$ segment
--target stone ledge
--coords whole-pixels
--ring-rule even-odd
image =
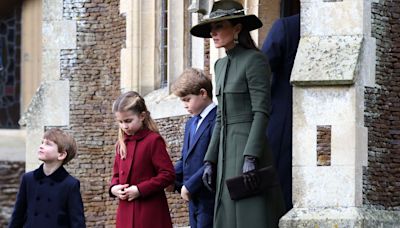
[[[23,114],[19,122],[20,126],[26,126],[30,129],[35,128],[41,128],[44,126],[65,126],[69,124],[69,106],[64,104],[69,104],[69,81],[43,81],[33,97],[31,101],[27,111]]]
[[[156,90],[150,93],[144,97],[147,107],[150,112],[153,119],[158,119],[176,116],[186,115],[190,114],[184,108],[182,103],[177,96],[169,93],[167,88],[161,88],[163,89]]]
[[[26,139],[26,130],[0,130],[0,161],[25,161],[25,153],[26,147],[25,149]]]
[[[302,37],[300,41],[291,77],[291,83],[295,85],[305,86],[328,85],[353,85],[358,72],[359,64],[359,57],[361,53],[361,48],[363,40],[363,36],[328,36],[326,37]]]
[[[280,228],[307,227],[332,228],[333,227],[351,227],[356,228],[377,227],[394,228],[399,227],[400,221],[400,211],[390,211],[371,209],[363,208],[350,207],[346,208],[294,208],[281,218],[279,225]]]

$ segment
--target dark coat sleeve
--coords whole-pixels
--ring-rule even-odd
[[[175,190],[179,192],[179,194],[183,185],[183,165],[182,156],[176,163],[174,168],[175,168],[176,177],[175,182]]]
[[[278,19],[273,25],[268,34],[268,35],[264,41],[261,51],[265,54],[267,55],[270,65],[271,71],[274,72],[278,69],[284,60],[285,49],[284,44],[285,46],[285,42],[284,40],[285,34],[283,22],[281,19]]]
[[[68,211],[70,223],[71,227],[78,228],[82,228],[86,227],[85,222],[83,204],[80,192],[80,183],[77,179],[72,186],[70,190],[70,191],[68,199]]]
[[[21,227],[22,228],[26,220],[27,204],[26,179],[26,175],[24,174],[21,179],[20,187],[17,196],[17,198],[9,225],[9,228],[17,228]]]
[[[204,166],[203,166],[195,172],[184,184],[185,186],[191,194],[193,194],[197,192],[202,186],[202,175],[204,171]]]

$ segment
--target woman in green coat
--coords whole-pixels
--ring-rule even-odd
[[[212,10],[208,18],[202,21],[191,29],[191,34],[198,37],[212,38],[216,48],[225,48],[227,56],[218,60],[215,64],[216,85],[215,92],[218,101],[217,118],[216,123],[209,147],[205,157],[205,170],[203,174],[203,183],[211,190],[216,190],[216,199],[214,214],[214,228],[258,228],[278,227],[279,220],[284,212],[284,200],[279,185],[269,188],[258,195],[238,200],[231,200],[225,181],[230,178],[244,174],[244,186],[250,189],[258,184],[257,176],[250,175],[249,171],[273,165],[272,155],[268,148],[268,142],[264,139],[269,117],[271,73],[267,59],[256,47],[250,35],[249,31],[260,28],[263,23],[254,15],[245,15],[241,4],[231,0],[222,0],[214,3]]]

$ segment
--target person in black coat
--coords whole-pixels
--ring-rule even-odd
[[[293,207],[292,202],[292,87],[290,83],[290,77],[300,38],[300,14],[279,19],[274,23],[263,44],[262,51],[268,57],[272,73],[271,96],[271,114],[267,131],[268,138],[274,157],[276,168],[278,172],[285,200],[286,210],[288,211]]]
[[[59,129],[54,128],[45,132],[43,139],[38,151],[38,159],[44,162],[38,169],[24,174],[22,178],[13,213],[9,224],[9,228],[18,228],[22,227],[29,228],[45,227],[60,228],[65,227],[82,228],[86,227],[84,213],[83,204],[80,192],[80,182],[69,174],[64,168],[63,165],[70,161],[75,155],[77,148],[75,140],[70,136]]]

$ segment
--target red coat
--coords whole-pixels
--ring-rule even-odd
[[[173,183],[175,178],[174,168],[167,152],[165,143],[162,137],[158,134],[149,130],[141,130],[134,135],[126,137],[125,142],[127,146],[127,154],[126,159],[122,159],[117,151],[112,174],[111,187],[118,184],[122,184],[137,185],[141,196],[133,201],[120,200],[117,211],[116,227],[131,228],[172,228],[172,224],[167,201],[164,190],[164,188]]]

